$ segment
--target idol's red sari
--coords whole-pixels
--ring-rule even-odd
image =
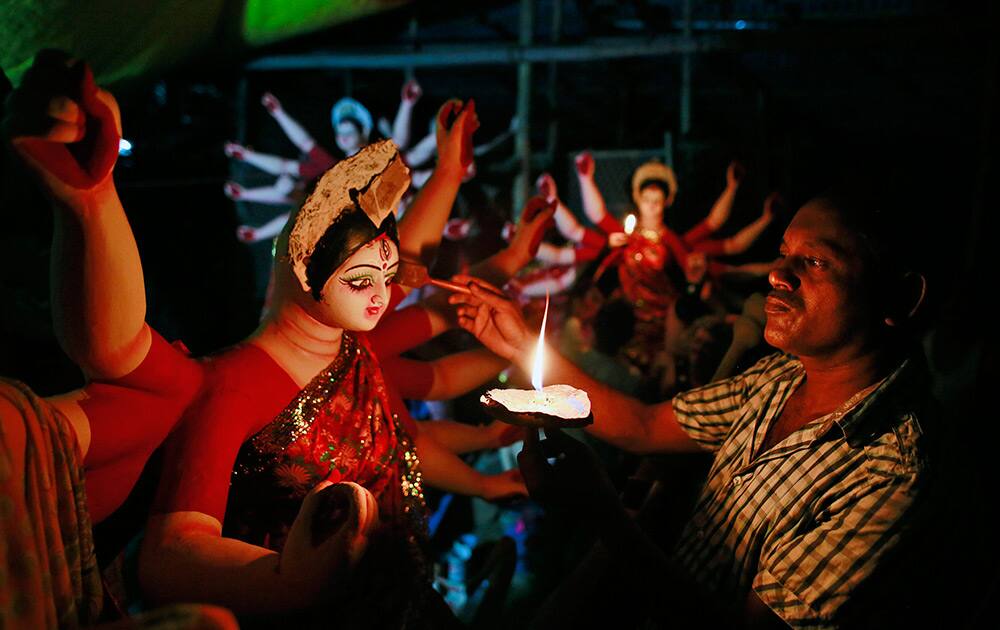
[[[339,357],[307,385],[275,419],[243,444],[235,465],[225,521],[226,535],[279,551],[306,493],[320,481],[352,481],[365,487],[377,498],[383,522],[418,528],[425,512],[418,462],[411,438],[412,427],[406,427],[391,406],[379,363],[365,336],[345,332]]]

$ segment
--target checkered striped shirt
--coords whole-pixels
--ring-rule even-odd
[[[785,621],[795,627],[836,627],[843,605],[903,536],[905,524],[926,477],[925,439],[916,412],[924,407],[910,398],[927,393],[927,385],[918,384],[927,371],[921,357],[906,361],[885,380],[853,396],[834,413],[812,421],[766,451],[760,452],[767,431],[805,375],[801,362],[786,354],[767,356],[743,374],[684,393],[673,400],[676,417],[689,436],[716,455],[705,486],[673,556],[703,586],[721,595],[744,598],[750,588]]]

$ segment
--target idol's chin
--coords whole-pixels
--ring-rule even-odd
[[[363,320],[354,322],[350,325],[342,327],[346,330],[349,330],[355,332],[369,332],[375,328],[382,317],[378,317],[376,318]]]

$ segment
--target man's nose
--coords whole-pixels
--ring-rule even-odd
[[[775,265],[768,274],[768,280],[771,286],[775,289],[789,291],[794,290],[799,285],[798,280],[790,267],[787,259],[781,259]]]

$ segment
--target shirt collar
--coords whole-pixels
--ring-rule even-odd
[[[914,396],[927,391],[929,382],[926,360],[918,350],[900,363],[888,376],[856,393],[834,412],[818,421],[820,425],[814,439],[821,439],[835,426],[839,428],[850,446],[858,448],[883,431],[886,423],[891,419],[907,412]]]

